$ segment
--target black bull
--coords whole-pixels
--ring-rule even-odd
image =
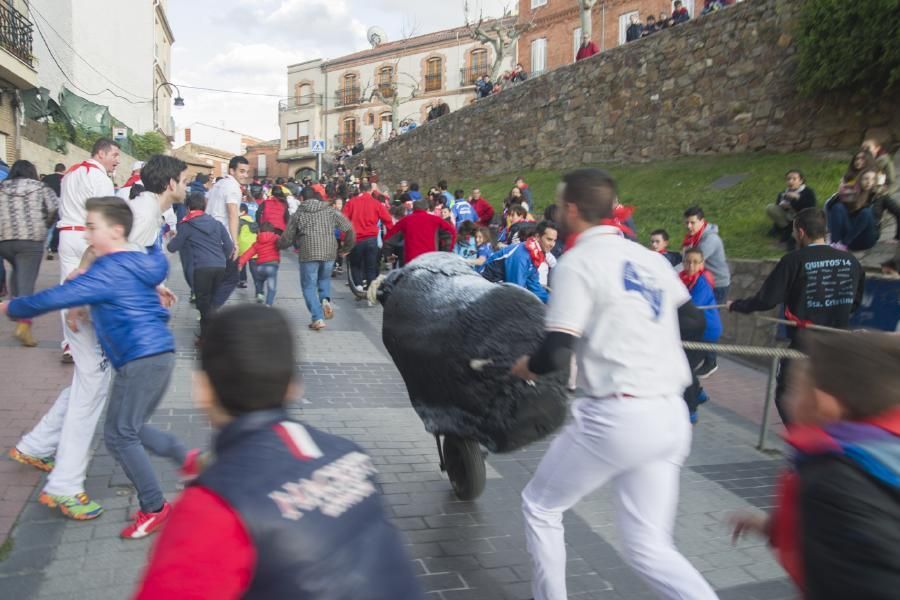
[[[462,259],[448,253],[436,252],[423,255],[402,269],[393,272],[383,281],[380,298],[384,306],[383,341],[405,381],[412,405],[422,420],[427,431],[438,434],[449,434],[477,441],[493,452],[510,452],[548,435],[562,425],[566,416],[566,371],[540,377],[533,386],[509,374],[510,367],[519,356],[535,353],[543,336],[544,306],[532,293],[512,285],[490,283],[472,270]],[[490,359],[492,363],[480,370],[472,369],[471,359]]]

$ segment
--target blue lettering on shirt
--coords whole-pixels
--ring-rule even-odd
[[[654,321],[658,320],[661,313],[663,294],[662,290],[653,286],[654,281],[644,281],[641,277],[636,268],[631,262],[626,261],[624,265],[624,272],[623,276],[624,284],[624,288],[626,292],[638,292],[643,299],[649,304],[654,316]]]

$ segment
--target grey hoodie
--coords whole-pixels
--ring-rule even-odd
[[[699,246],[704,258],[705,266],[713,275],[715,280],[715,288],[723,288],[729,286],[731,277],[730,270],[728,265],[723,243],[718,233],[718,226],[714,224],[708,223],[700,239]]]

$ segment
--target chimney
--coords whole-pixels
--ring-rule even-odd
[[[185,128],[184,132],[185,138],[185,143],[190,143],[191,141],[191,129],[189,128]]]

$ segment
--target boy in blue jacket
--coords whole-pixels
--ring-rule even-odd
[[[140,507],[132,522],[119,534],[126,539],[142,538],[158,530],[168,517],[170,509],[145,449],[184,465],[187,457],[186,449],[172,434],[149,427],[146,423],[165,393],[174,365],[174,339],[167,326],[169,316],[155,289],[167,277],[168,263],[165,255],[158,251],[147,253],[128,242],[133,220],[132,212],[124,200],[116,197],[90,198],[86,204],[86,238],[97,258],[86,272],[60,285],[31,296],[18,298],[0,305],[0,313],[14,319],[30,318],[55,310],[88,305],[101,347],[116,373],[110,392],[104,435],[105,444],[137,489]]]
[[[698,247],[692,247],[685,251],[683,262],[683,270],[680,274],[681,278],[691,295],[693,304],[699,307],[715,306],[716,302],[714,290],[715,282],[710,272],[706,270],[703,253]],[[706,322],[706,327],[701,341],[709,343],[716,343],[721,336],[722,330],[722,325],[718,309],[712,308],[703,310]],[[685,399],[689,407],[691,422],[697,423],[697,407],[709,399],[694,373],[692,385],[686,390]],[[706,353],[688,350],[687,355],[692,371],[696,371],[703,362]],[[712,368],[703,378],[710,375],[716,370]]]

